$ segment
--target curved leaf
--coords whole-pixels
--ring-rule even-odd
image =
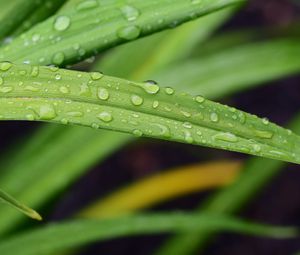
[[[103,75],[99,73],[86,73],[64,70],[53,67],[41,67],[25,65],[14,65],[8,62],[1,62],[0,67],[2,74],[2,86],[0,90],[0,115],[2,120],[35,120],[55,122],[65,124],[69,123],[97,128],[101,128],[129,133],[138,136],[145,136],[236,151],[296,163],[300,162],[299,148],[300,144],[300,138],[289,130],[284,129],[271,123],[266,119],[260,119],[256,116],[207,100],[200,96],[191,96],[185,93],[178,93],[168,87],[162,89],[157,85],[149,82],[143,83],[137,83]]]
[[[65,223],[57,224],[50,224],[49,226],[22,233],[11,238],[5,239],[0,241],[0,254],[29,255],[38,255],[42,254],[55,253],[65,249],[77,247],[95,241],[104,240],[126,236],[141,234],[149,234],[188,230],[193,231],[208,229],[212,231],[229,231],[274,238],[291,238],[298,235],[298,230],[294,228],[282,227],[276,227],[265,225],[261,225],[232,218],[209,215],[200,215],[172,213],[167,214],[145,215],[137,215],[130,217],[125,217],[101,220],[76,220]],[[77,234],[70,234],[71,232]]]
[[[241,0],[212,0],[206,1],[166,0],[145,1],[141,0],[132,0],[129,5],[124,5],[124,2],[118,2],[113,5],[101,6],[94,0],[95,6],[80,9],[75,12],[72,11],[54,16],[31,29],[0,50],[0,59],[13,61],[15,62],[38,63],[42,65],[54,64],[59,65],[64,65],[74,63],[80,60],[96,54],[102,50],[132,40],[175,26],[185,22],[234,4],[242,2]]]
[[[79,216],[91,218],[106,217],[122,214],[130,213],[137,210],[144,209],[167,200],[184,195],[226,185],[233,182],[238,174],[241,167],[241,163],[237,161],[223,161],[219,162],[214,162],[181,167],[146,178],[114,192],[106,197],[102,198],[97,202],[93,202],[90,206],[81,211]]]

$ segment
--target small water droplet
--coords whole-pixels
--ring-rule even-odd
[[[35,118],[33,114],[26,114],[25,118],[27,119],[25,120],[31,121],[35,120]]]
[[[142,105],[143,103],[143,98],[137,95],[132,95],[131,97],[131,101],[133,105],[138,106]]]
[[[40,89],[36,87],[30,85],[26,85],[28,86],[25,86],[24,90],[31,91],[32,92],[36,92],[40,91]]]
[[[61,80],[61,75],[60,74],[56,74],[55,77],[56,80]]]
[[[30,74],[31,74],[32,77],[37,77],[39,73],[39,67],[37,66],[33,66]]]
[[[99,72],[92,72],[90,75],[93,81],[94,80],[98,80],[102,78],[103,76],[103,74]]]
[[[117,33],[118,37],[127,40],[131,40],[135,39],[140,35],[141,31],[142,30],[138,27],[134,25],[130,25],[130,26],[123,27],[118,30]]]
[[[139,17],[140,13],[138,9],[134,7],[129,5],[125,5],[120,8],[122,13],[127,20],[129,21],[133,21],[137,19]]]
[[[215,139],[223,141],[228,142],[234,143],[238,141],[238,137],[237,139],[236,135],[233,134],[228,132],[225,133],[221,132],[223,133],[219,133],[214,136]]]
[[[192,128],[192,124],[188,122],[184,122],[183,125],[184,129],[185,128],[191,129]]]
[[[65,30],[70,26],[71,22],[70,18],[67,16],[58,16],[55,20],[54,25],[54,29],[58,31],[63,31]]]
[[[174,94],[174,89],[173,89],[169,87],[165,88],[165,90],[166,94],[170,95]]]
[[[65,86],[61,86],[59,89],[60,92],[64,94],[68,94],[69,93],[69,89]]]
[[[200,103],[200,104],[204,102],[205,100],[206,99],[202,96],[199,95],[195,97],[196,102]]]
[[[82,117],[84,115],[83,112],[77,111],[70,111],[72,112],[67,112],[67,115],[73,117]]]
[[[254,132],[255,136],[259,137],[260,138],[267,139],[271,139],[273,137],[273,133],[268,131],[256,130]]]
[[[109,93],[107,89],[105,88],[99,88],[98,91],[98,98],[102,100],[108,100],[109,98]]]
[[[60,65],[64,62],[65,56],[63,52],[57,52],[59,53],[55,53],[52,59],[52,63],[55,65]]]
[[[257,144],[254,144],[253,146],[253,150],[258,153],[259,152],[261,151],[261,146]]]
[[[159,102],[155,100],[152,105],[152,106],[155,110],[159,105]]]
[[[78,4],[76,8],[78,11],[85,10],[97,7],[98,6],[98,2],[95,0],[85,0],[87,1],[83,1]]]
[[[268,125],[269,124],[269,120],[267,118],[263,118],[262,121],[264,125]]]
[[[111,122],[113,119],[112,115],[108,112],[100,112],[102,113],[98,114],[98,118],[103,121],[106,122]]]
[[[60,121],[62,124],[67,125],[69,122],[67,118],[62,118]]]
[[[212,122],[218,122],[219,121],[219,117],[217,113],[211,113],[210,118]]]
[[[193,137],[192,137],[190,132],[186,131],[185,130],[184,137],[185,142],[188,142],[186,143],[192,144],[194,141]]]
[[[40,39],[40,35],[38,34],[33,34],[32,37],[32,41],[35,42],[39,41]]]
[[[143,134],[143,132],[137,129],[133,130],[133,135],[137,137],[141,137]]]

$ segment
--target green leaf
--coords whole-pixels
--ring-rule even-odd
[[[28,17],[35,8],[39,7],[42,3],[42,1],[28,0],[14,0],[12,1],[1,1],[0,16],[0,24],[1,22],[0,31],[0,40],[1,40],[15,29]]]
[[[54,67],[41,67],[25,65],[14,65],[8,62],[1,62],[0,67],[2,74],[2,86],[0,90],[0,115],[2,120],[31,120],[48,121],[65,124],[74,124],[129,133],[139,137],[144,136],[218,148],[296,163],[300,163],[300,156],[298,155],[300,138],[289,130],[284,129],[271,123],[266,119],[260,119],[256,116],[245,113],[236,109],[207,100],[201,96],[191,96],[182,92],[176,92],[170,87],[162,88],[150,82],[138,83],[107,76],[97,72],[87,73],[58,69]]]
[[[172,84],[175,88],[180,86],[188,80],[191,93],[199,92],[203,95],[209,98],[219,98],[223,96],[254,87],[265,82],[293,74],[299,73],[300,69],[300,50],[299,46],[300,38],[294,38],[292,39],[279,39],[256,43],[252,43],[234,47],[224,51],[217,51],[217,53],[200,58],[187,61],[181,64],[171,67],[167,70],[163,70],[160,74],[154,75],[154,80],[162,81],[166,84]]]
[[[35,211],[18,201],[2,190],[0,190],[0,201],[2,201],[4,202],[28,216],[31,218],[38,220],[42,220],[41,216]]]
[[[45,2],[37,8],[24,20],[10,36],[16,37],[18,35],[22,33],[38,23],[44,20],[52,15],[63,5],[66,0],[47,0],[42,2]]]
[[[243,169],[239,178],[234,184],[229,186],[218,192],[207,200],[204,205],[199,207],[199,213],[209,213],[223,215],[229,215],[241,211],[248,202],[256,197],[257,195],[265,186],[269,182],[278,175],[285,165],[285,162],[271,160],[262,158],[251,158]],[[163,255],[174,254],[175,250],[177,255],[185,255],[192,254],[196,251],[203,250],[207,243],[213,236],[215,234],[210,231],[201,231],[196,234],[192,233],[179,234],[165,243],[157,254]],[[300,130],[300,115],[298,115],[292,122],[289,127],[299,132]]]
[[[51,224],[45,227],[22,233],[0,241],[0,254],[7,254],[38,255],[42,254],[55,253],[65,249],[77,247],[95,241],[104,240],[126,236],[142,234],[153,234],[187,230],[196,231],[207,229],[213,231],[228,231],[273,238],[291,238],[298,235],[298,230],[294,228],[284,227],[276,227],[265,225],[257,224],[232,218],[209,215],[200,215],[173,213],[166,214],[146,215],[137,215],[111,219],[99,220],[74,220],[69,222],[57,224]],[[70,236],[70,232],[77,233]]]
[[[44,65],[50,64],[63,65],[74,63],[80,60],[96,54],[101,51],[110,47],[136,39],[183,23],[234,4],[242,2],[241,0],[210,0],[198,2],[194,1],[178,0],[162,0],[148,1],[134,0],[128,5],[124,5],[124,2],[118,2],[113,5],[102,6],[98,4],[89,8],[82,8],[76,11],[71,11],[54,16],[31,29],[0,50],[0,59],[16,62],[37,63]],[[152,15],[154,11],[156,15]]]

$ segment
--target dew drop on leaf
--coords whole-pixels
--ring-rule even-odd
[[[146,92],[150,94],[157,94],[159,92],[160,88],[155,81],[151,80],[148,80],[144,82],[143,87]]]
[[[138,106],[142,104],[143,104],[143,98],[139,97],[141,96],[136,95],[132,95],[131,97],[131,101],[133,105]]]
[[[133,21],[137,19],[139,17],[140,13],[138,9],[134,7],[129,5],[125,5],[120,8],[123,15],[128,21]]]
[[[83,10],[91,9],[92,8],[97,7],[98,3],[96,0],[85,0],[87,1],[83,1],[77,5],[76,10],[80,11]]]
[[[112,115],[108,112],[101,112],[97,117],[102,121],[107,122],[111,122],[113,119]]]
[[[141,33],[141,29],[138,27],[134,25],[130,25],[130,26],[123,27],[118,30],[117,33],[118,37],[122,39],[128,40],[132,40],[137,38],[140,34]]]
[[[132,132],[134,136],[139,137],[141,137],[143,134],[143,132],[137,129],[134,129],[136,130],[132,130],[134,131]]]
[[[52,59],[52,63],[55,65],[60,65],[64,62],[65,58],[65,56],[63,52],[57,52],[59,53],[55,53]]]
[[[90,75],[93,81],[94,80],[98,80],[102,78],[103,76],[103,74],[99,72],[92,72]]]
[[[238,137],[237,139],[236,135],[233,134],[228,132],[226,133],[221,132],[221,133],[216,134],[214,137],[214,139],[223,141],[228,142],[234,143],[238,141]]]
[[[219,117],[217,113],[211,113],[210,118],[212,122],[218,122],[219,121]]]
[[[103,88],[99,88],[98,91],[98,98],[102,100],[108,100],[109,98],[109,93],[107,89]]]
[[[169,87],[165,88],[165,90],[166,94],[170,95],[174,94],[174,89],[173,89]]]
[[[58,16],[55,20],[54,25],[54,29],[58,31],[63,31],[65,30],[70,26],[71,22],[70,18],[67,16]]]
[[[196,102],[201,103],[203,103],[205,100],[206,99],[202,96],[199,95],[195,97]]]
[[[159,105],[159,102],[155,100],[152,105],[152,106],[155,110]]]
[[[3,93],[8,93],[13,91],[13,87],[6,86],[4,87],[0,87],[0,92]]]
[[[5,61],[7,62],[1,62],[0,65],[0,69],[1,71],[5,71],[9,70],[12,66],[12,63]]]

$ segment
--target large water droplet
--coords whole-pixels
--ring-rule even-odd
[[[55,20],[54,25],[54,29],[58,31],[63,31],[65,30],[70,26],[71,22],[70,18],[67,16],[58,16]]]
[[[141,31],[142,30],[138,27],[134,25],[130,25],[130,26],[123,27],[118,30],[117,33],[118,37],[127,40],[132,40],[136,38],[140,35]]]
[[[143,87],[146,92],[150,94],[157,94],[160,89],[160,88],[155,81],[151,80],[148,80],[144,82]]]
[[[98,118],[103,121],[106,122],[111,122],[113,119],[112,115],[108,112],[100,112],[102,113],[98,114]]]
[[[109,93],[107,89],[105,88],[99,88],[98,91],[98,98],[102,100],[108,100],[109,98]]]
[[[138,106],[142,104],[143,104],[143,98],[137,95],[132,95],[131,97],[131,101],[133,105]]]
[[[273,137],[273,133],[268,131],[256,130],[255,129],[254,133],[257,137],[265,139],[271,139]]]
[[[138,9],[132,6],[126,5],[120,8],[122,12],[122,13],[127,20],[129,21],[133,21],[137,19],[139,17],[140,13]]]

